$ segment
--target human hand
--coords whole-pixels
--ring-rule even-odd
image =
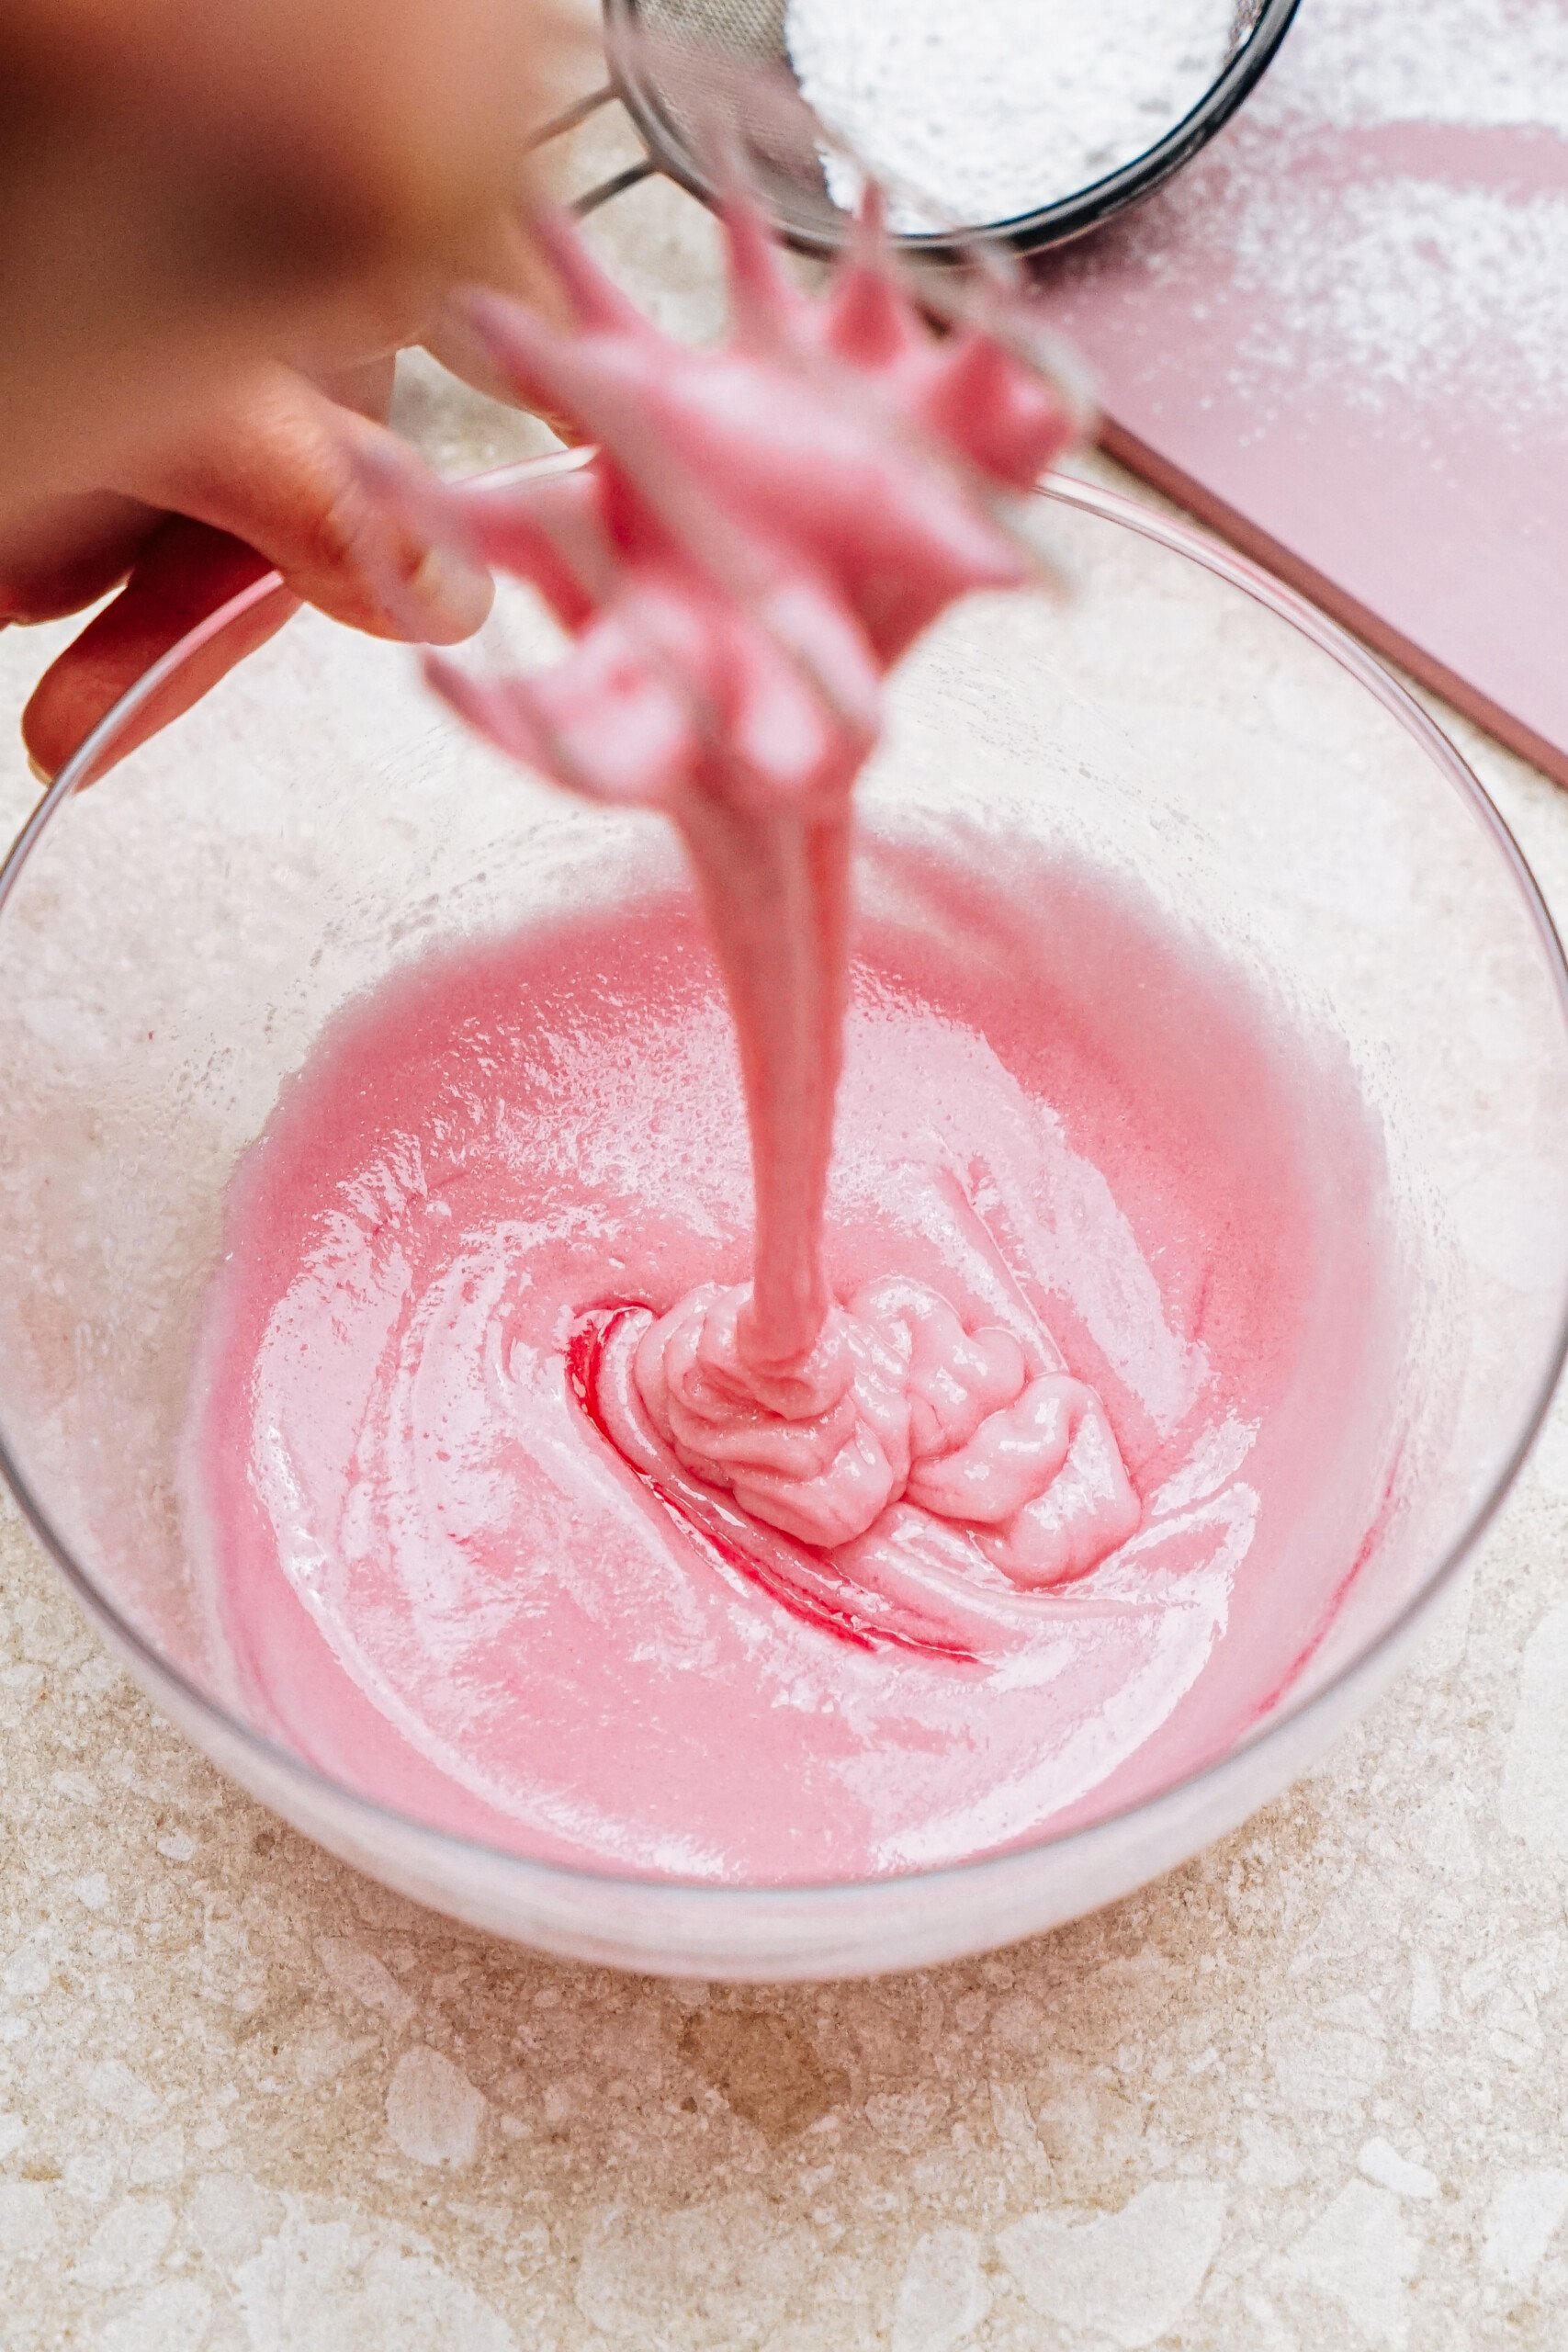
[[[200,619],[273,568],[281,573],[288,595],[270,599],[190,672],[183,699],[159,703],[160,725],[195,700],[307,600],[345,624],[379,635],[447,644],[467,636],[482,622],[492,594],[489,576],[364,498],[361,462],[383,440],[393,364],[389,356],[318,384],[282,366],[255,367],[174,441],[149,447],[99,490],[49,498],[0,536],[0,623],[52,619],[84,608],[119,584],[119,592],[43,674],[22,717],[23,737],[35,769],[51,777],[121,694]]]
[[[286,358],[316,376],[412,336],[456,283],[511,284],[518,257],[513,222],[532,187],[528,133],[602,72],[583,0],[228,0],[194,9],[187,0],[0,0],[0,227],[5,324],[0,351],[0,529],[45,498],[119,479],[154,438],[201,414],[259,360]]]
[[[194,12],[185,0],[0,0],[0,251],[4,256],[6,330],[0,347],[0,623],[62,616],[125,584],[39,684],[23,725],[34,763],[51,772],[130,683],[195,622],[276,565],[287,585],[188,673],[188,700],[306,598],[353,626],[451,641],[479,623],[488,584],[363,505],[354,458],[382,432],[391,360],[364,367],[360,356],[422,338],[453,285],[478,281],[539,300],[522,217],[528,197],[527,132],[560,102],[559,75],[598,70],[573,23],[573,0],[380,0],[370,24],[360,0],[232,0]]]

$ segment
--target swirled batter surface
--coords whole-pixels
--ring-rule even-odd
[[[768,1412],[733,1393],[734,1331],[750,1299],[752,1184],[735,1035],[700,914],[686,896],[609,908],[417,963],[337,1017],[235,1179],[190,1424],[186,1486],[240,1700],[294,1748],[389,1804],[524,1851],[736,1883],[840,1878],[954,1860],[1111,1810],[1221,1752],[1301,1668],[1377,1528],[1394,1458],[1401,1292],[1380,1152],[1346,1061],[1122,887],[1069,864],[1012,870],[1004,889],[934,856],[883,860],[885,887],[857,929],[821,1263],[829,1297],[820,1342]]]

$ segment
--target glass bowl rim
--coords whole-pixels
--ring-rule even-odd
[[[1116,1826],[1156,1815],[1229,1773],[1239,1759],[1274,1747],[1286,1732],[1332,1710],[1337,1698],[1392,1655],[1460,1571],[1498,1510],[1540,1429],[1568,1354],[1568,1289],[1565,1285],[1552,1346],[1515,1443],[1458,1532],[1404,1606],[1319,1688],[1275,1710],[1214,1758],[1122,1806],[1077,1826],[961,1861],[855,1879],[741,1885],[542,1860],[421,1821],[327,1774],[231,1713],[159,1650],[100,1589],[53,1526],[0,1426],[0,1470],[26,1520],[85,1611],[135,1664],[151,1696],[162,1687],[228,1742],[253,1755],[268,1774],[321,1793],[332,1805],[434,1854],[500,1869],[517,1883],[569,1890],[596,1883],[642,1896],[652,1910],[677,1904],[739,1913],[845,1905],[949,1884],[957,1889],[1017,1876],[1040,1855],[1086,1849]],[[1133,496],[1077,476],[1055,472],[1039,484],[1035,494],[1136,533],[1214,574],[1296,628],[1363,685],[1416,741],[1487,835],[1514,882],[1555,985],[1558,1008],[1568,1040],[1568,965],[1559,933],[1529,865],[1484,786],[1433,718],[1382,662],[1295,591],[1211,535]],[[0,865],[0,918],[28,859],[61,806],[99,773],[99,763],[154,695],[215,639],[284,591],[279,573],[263,574],[195,626],[124,692],[46,787]],[[479,480],[521,480],[592,462],[592,449],[572,449],[488,470]]]

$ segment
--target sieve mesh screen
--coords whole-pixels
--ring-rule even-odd
[[[704,196],[712,189],[716,139],[739,139],[751,177],[783,229],[808,243],[838,243],[844,221],[828,194],[818,149],[816,120],[795,93],[784,37],[787,0],[611,0],[605,13],[610,51],[622,94],[657,160]]]
[[[784,63],[786,59],[784,30],[787,0],[639,0],[637,13],[652,34],[710,44],[759,62]]]

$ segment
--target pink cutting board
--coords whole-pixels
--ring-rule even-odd
[[[1052,313],[1098,377],[1109,449],[1299,586],[1520,752],[1568,784],[1568,0],[1306,0],[1271,69],[1238,117],[1167,190],[1107,232],[1037,266]]]

